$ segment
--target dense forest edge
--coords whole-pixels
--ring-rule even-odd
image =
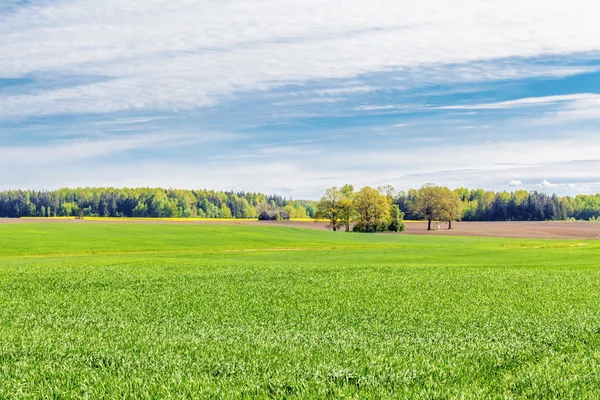
[[[250,192],[228,192],[209,190],[185,190],[154,188],[66,188],[52,191],[18,190],[0,190],[0,217],[16,218],[25,217],[40,217],[79,216],[159,218],[222,218],[255,219],[265,212],[271,215],[283,215],[294,219],[314,218],[318,211],[318,201],[306,200],[295,200],[281,196]],[[580,220],[595,221],[600,220],[600,194],[591,195],[559,196],[533,191],[496,192],[474,189],[459,188],[452,191],[460,202],[459,213],[454,220],[473,221],[509,221]],[[377,190],[384,191],[393,204],[397,205],[404,215],[404,219],[412,220],[427,219],[414,207],[420,188],[397,192],[388,186]]]

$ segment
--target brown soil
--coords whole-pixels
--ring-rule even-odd
[[[479,236],[517,238],[570,239],[600,239],[600,223],[592,222],[548,222],[463,222],[453,223],[453,230],[447,230],[447,223],[440,223],[440,230],[426,231],[427,226],[425,222],[406,222],[407,231],[403,234],[430,235]],[[222,221],[193,221],[137,220],[133,219],[113,220],[102,221],[98,220],[52,219],[37,218],[14,219],[0,218],[0,223],[54,223],[117,224],[173,224],[236,225],[273,226],[279,226],[325,230],[327,224],[319,222],[273,221],[238,220]]]
[[[496,237],[519,238],[562,239],[600,239],[600,223],[590,222],[558,222],[546,221],[544,222],[465,222],[453,223],[453,230],[447,230],[447,223],[440,224],[441,230],[430,232],[426,232],[426,223],[407,223],[407,232],[414,234],[450,235],[457,236],[483,236]]]

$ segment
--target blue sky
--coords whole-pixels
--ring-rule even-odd
[[[436,0],[413,2],[385,0],[362,1],[210,0],[152,0],[124,2],[115,0],[2,0],[0,12],[0,188],[51,189],[66,186],[152,186],[260,191],[299,198],[318,198],[326,187],[351,183],[357,186],[390,184],[402,190],[432,182],[449,186],[506,190],[526,189],[569,194],[600,192],[600,27],[595,20],[600,8],[594,1],[503,1],[466,0],[457,4]]]

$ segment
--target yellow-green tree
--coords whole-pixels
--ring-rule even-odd
[[[404,218],[404,214],[399,208],[397,204],[392,203],[390,209],[390,221],[389,230],[395,232],[404,232],[406,229],[403,218]]]
[[[232,213],[229,207],[224,203],[222,203],[220,209],[221,213],[221,217],[229,219],[232,218]]]
[[[452,229],[452,221],[457,221],[461,219],[462,213],[462,203],[459,195],[455,192],[446,187],[439,187],[441,199],[440,206],[438,213],[438,219],[448,222],[448,229]]]
[[[329,226],[333,231],[337,231],[337,230],[341,224],[341,219],[343,211],[342,206],[343,206],[342,201],[344,198],[342,191],[338,187],[333,187],[326,190],[325,194],[320,199],[316,206],[315,218],[318,220],[321,219],[325,219],[329,221]]]
[[[294,208],[295,214],[294,218],[304,219],[307,218],[306,208],[303,206],[299,204],[296,204]]]
[[[353,204],[357,217],[357,221],[354,231],[373,232],[388,230],[390,223],[390,203],[387,197],[378,190],[367,186],[364,187],[354,195]]]
[[[415,191],[411,206],[412,212],[428,221],[428,226],[427,230],[431,230],[431,222],[435,219],[440,219],[443,206],[443,188],[432,184],[427,184]]]

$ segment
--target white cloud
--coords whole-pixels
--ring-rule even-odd
[[[522,181],[518,180],[512,180],[509,182],[509,186],[520,186],[522,185]]]
[[[226,157],[217,159],[201,155],[169,161],[159,157],[148,160],[129,159],[125,157],[97,162],[93,157],[112,154],[110,149],[127,148],[156,151],[169,144],[169,140],[157,137],[151,142],[134,143],[141,138],[132,137],[123,142],[66,143],[59,148],[41,149],[20,148],[0,150],[0,181],[3,187],[23,187],[23,181],[31,188],[51,188],[63,186],[98,185],[158,186],[192,188],[230,189],[235,188],[276,194],[283,187],[290,188],[294,198],[317,198],[326,187],[350,183],[356,186],[390,184],[400,189],[414,188],[431,181],[452,187],[481,187],[494,190],[506,190],[506,183],[518,176],[522,182],[540,182],[547,180],[543,187],[535,184],[522,184],[519,188],[568,194],[600,191],[600,144],[593,140],[596,134],[582,134],[575,132],[565,132],[565,138],[556,142],[528,140],[516,143],[498,142],[492,146],[485,144],[464,144],[442,145],[438,143],[417,142],[409,147],[406,142],[396,146],[390,145],[383,150],[371,148],[330,151],[319,143],[268,147],[264,149],[230,146]],[[66,156],[68,169],[62,164]]]
[[[576,120],[587,120],[600,119],[600,94],[588,93],[575,93],[577,94],[532,97],[500,102],[466,105],[455,105],[436,107],[434,109],[447,110],[486,110],[509,109],[528,107],[549,107],[551,111],[543,111],[534,118],[522,121],[532,124],[540,125],[545,124],[553,124],[557,122],[566,122]]]
[[[600,24],[595,23],[600,6],[595,0],[578,0],[576,6],[565,1],[467,0],[462,2],[386,0],[363,1],[305,0],[130,0],[52,0],[0,14],[0,79],[25,77],[42,80],[34,92],[3,91],[0,95],[0,119],[66,113],[103,113],[123,111],[124,119],[106,124],[138,127],[152,121],[153,110],[191,110],[216,104],[242,94],[295,84],[293,97],[285,87],[274,98],[289,106],[304,103],[331,103],[350,95],[389,89],[409,89],[417,80],[439,83],[441,88],[458,81],[481,81],[519,77],[560,76],[596,71],[597,67],[529,64],[519,58],[551,54],[566,55],[600,50]],[[20,145],[0,147],[0,181],[3,185],[45,187],[86,184],[158,185],[180,187],[239,188],[275,192],[283,186],[293,188],[295,197],[318,195],[324,186],[349,182],[357,184],[393,183],[401,188],[415,187],[432,180],[452,186],[494,186],[504,189],[516,175],[525,182],[556,181],[539,189],[591,191],[598,187],[600,165],[597,133],[564,132],[562,141],[503,142],[501,135],[494,137],[494,144],[451,144],[440,129],[435,136],[412,137],[412,129],[389,130],[389,135],[373,135],[380,145],[347,151],[354,139],[350,130],[336,130],[325,134],[332,141],[337,137],[339,147],[301,148],[281,144],[273,133],[273,147],[253,151],[232,145],[223,159],[189,159],[140,161],[123,158],[97,165],[95,158],[131,151],[149,151],[200,140],[228,140],[224,134],[173,133],[140,134],[107,138],[101,121],[87,133],[85,123],[70,130],[71,138],[80,130],[93,138],[54,142],[49,146]],[[552,110],[547,117],[556,120],[600,118],[600,95],[582,93],[452,107],[456,109],[500,109],[546,106]],[[414,107],[389,98],[356,108],[363,111],[394,110]],[[100,77],[91,83],[57,89],[48,80],[54,77]],[[371,74],[393,72],[390,82],[372,82]],[[484,122],[466,120],[459,125],[471,129]],[[142,117],[128,116],[130,110],[150,110]],[[390,143],[406,133],[406,139],[394,148]],[[77,168],[60,166],[61,162],[71,163]],[[307,115],[293,109],[294,117]],[[26,126],[19,133],[29,134]]]
[[[492,126],[488,125],[469,125],[465,126],[458,126],[457,129],[488,129]]]
[[[543,180],[538,186],[538,187],[543,188],[553,188],[557,186],[556,184],[552,184],[552,183],[546,180]]]
[[[595,101],[600,99],[600,94],[581,93],[579,94],[563,95],[551,96],[533,97],[507,101],[483,104],[446,106],[438,107],[438,109],[499,109],[547,105],[564,104],[575,101]]]
[[[580,99],[569,104],[559,110],[549,119],[551,120],[552,118],[565,121],[574,120],[600,119],[600,95],[596,95]]]
[[[327,89],[319,89],[314,92],[315,94],[327,96],[336,96],[342,94],[365,93],[374,91],[378,89],[377,87],[367,86],[352,86],[348,87],[335,87]]]
[[[250,0],[216,1],[206,0],[102,0],[60,0],[27,7],[0,16],[0,76],[8,78],[40,73],[70,75],[96,75],[107,77],[106,81],[64,89],[54,89],[42,93],[2,96],[1,117],[74,112],[80,113],[148,109],[189,109],[213,104],[221,98],[241,91],[264,90],[285,83],[332,78],[351,78],[359,74],[508,57],[529,57],[544,54],[564,54],[599,50],[600,25],[595,22],[600,7],[595,0],[579,0],[576,6],[565,1],[548,2],[543,0],[490,2],[486,0],[469,0],[458,3],[435,0],[415,2],[391,0],[346,0],[342,7],[338,1]],[[515,70],[510,68],[492,73],[493,77],[537,74],[539,70]],[[582,67],[547,68],[549,74],[570,74],[582,72]],[[459,70],[461,79],[480,79],[486,70]]]
[[[396,109],[397,107],[398,106],[390,105],[370,105],[366,106],[360,106],[355,108],[356,111],[372,111],[387,110]]]
[[[161,149],[217,141],[226,141],[240,137],[232,134],[221,134],[211,133],[207,134],[189,133],[178,133],[167,132],[155,134],[139,134],[117,137],[89,138],[80,138],[65,140],[57,140],[48,145],[30,146],[0,146],[0,167],[9,168],[29,165],[44,166],[51,168],[54,163],[77,162],[90,162],[95,157],[108,156],[133,150],[150,149]]]

